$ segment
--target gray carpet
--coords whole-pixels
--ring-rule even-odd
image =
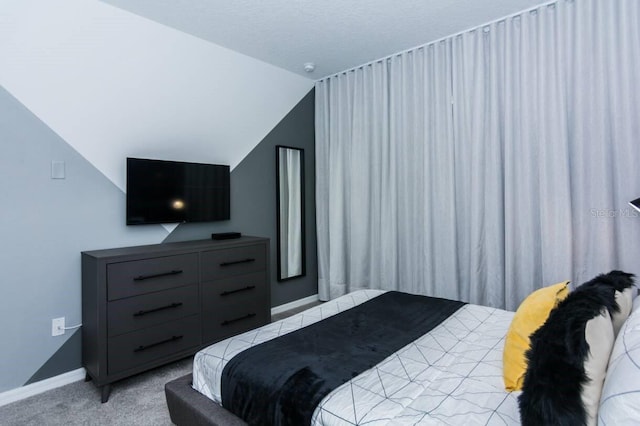
[[[164,386],[167,382],[191,372],[192,368],[192,357],[185,359],[118,382],[114,383],[109,401],[103,405],[100,401],[100,390],[90,382],[77,382],[19,401],[0,407],[0,426],[10,426],[79,425],[116,425],[139,426],[143,425],[168,426],[172,424],[169,417],[164,392]],[[319,302],[272,316],[272,321],[282,319],[319,303]]]
[[[166,382],[189,373],[192,367],[192,357],[115,383],[108,402],[103,405],[100,401],[100,391],[90,382],[76,382],[5,406],[0,408],[0,425],[118,425],[171,425],[164,395],[164,386]]]

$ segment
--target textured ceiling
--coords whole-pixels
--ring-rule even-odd
[[[545,2],[541,0],[289,0],[101,0],[107,3],[222,46],[305,76],[314,80],[413,47],[462,31]],[[303,64],[307,62],[315,62],[315,72],[305,73]]]

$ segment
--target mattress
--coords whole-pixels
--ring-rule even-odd
[[[512,312],[475,305],[465,305],[453,315],[429,332],[387,358],[375,367],[364,372],[338,388],[325,397],[315,410],[312,421],[314,425],[384,424],[389,425],[414,424],[436,424],[501,425],[520,424],[517,400],[518,392],[506,393],[502,379],[502,355],[505,335],[513,316]],[[240,351],[311,324],[355,306],[383,293],[378,290],[360,290],[333,300],[296,315],[220,342],[198,352],[194,358],[193,385],[194,389],[216,402],[221,403],[220,386],[222,371],[227,362]]]

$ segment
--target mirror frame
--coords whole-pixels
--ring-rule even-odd
[[[277,234],[277,280],[280,282],[298,278],[306,275],[306,244],[305,231],[306,227],[305,220],[305,170],[304,149],[290,146],[280,145],[276,145],[276,192]],[[300,274],[286,277],[282,277],[282,266],[281,268],[282,256],[281,231],[283,225],[280,210],[281,199],[280,186],[281,177],[280,164],[281,149],[295,150],[300,152],[300,194],[301,204],[300,208],[301,220],[301,267]]]

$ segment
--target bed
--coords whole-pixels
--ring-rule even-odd
[[[497,309],[467,304],[426,334],[403,348],[372,369],[368,370],[336,389],[323,399],[314,413],[312,423],[317,425],[386,423],[392,414],[399,424],[412,424],[428,416],[442,423],[457,424],[473,419],[472,424],[518,424],[517,394],[505,392],[501,377],[502,349],[506,330],[514,313]],[[220,379],[222,371],[227,362],[240,352],[253,346],[310,325],[358,305],[384,293],[378,290],[360,290],[315,307],[296,315],[212,345],[198,353],[194,358],[193,389],[207,398],[206,402],[221,403]],[[179,418],[173,418],[174,423],[183,424]],[[229,420],[218,414],[220,421]],[[466,395],[476,395],[471,401]],[[239,422],[236,416],[229,418]],[[209,424],[225,424],[215,421]]]
[[[466,425],[520,425],[518,402],[519,392],[505,392],[502,371],[505,336],[515,313],[498,309],[470,304],[463,304],[429,331],[408,343],[372,367],[361,372],[324,396],[313,410],[310,425],[407,425],[411,424]],[[219,342],[199,352],[194,359],[193,373],[166,384],[166,393],[171,419],[177,425],[244,425],[244,421],[223,407],[222,373],[229,362],[253,348],[346,312],[385,293],[379,290],[360,290],[325,303],[293,316]],[[602,411],[601,420],[615,412],[614,419],[619,418],[621,403],[625,410],[628,404],[620,401],[618,385],[623,382],[635,389],[638,377],[631,377],[625,369],[616,369],[619,378],[607,379],[602,399],[611,409]],[[619,364],[628,363],[628,348],[636,343],[627,338],[622,349],[613,349]],[[625,324],[621,333],[626,335],[640,329],[640,308],[634,324]],[[293,420],[283,424],[299,424]]]

